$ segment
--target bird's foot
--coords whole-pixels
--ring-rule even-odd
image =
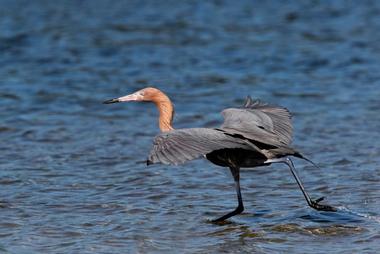
[[[337,210],[336,208],[329,205],[323,205],[318,203],[323,200],[324,200],[324,197],[320,197],[322,198],[319,198],[315,200],[311,200],[311,203],[309,205],[313,208],[320,211],[327,211],[336,212]]]

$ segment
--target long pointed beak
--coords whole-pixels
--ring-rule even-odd
[[[144,98],[143,97],[140,93],[135,93],[121,97],[108,100],[104,101],[103,104],[108,104],[120,102],[136,101],[140,101]]]

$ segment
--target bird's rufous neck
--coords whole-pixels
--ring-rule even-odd
[[[174,112],[174,108],[169,98],[163,93],[162,93],[158,96],[154,96],[156,97],[152,100],[156,105],[159,111],[159,127],[162,132],[173,130],[172,123]]]

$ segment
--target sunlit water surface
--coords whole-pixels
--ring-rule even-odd
[[[375,1],[314,1],[302,4],[285,1],[2,1],[0,16],[0,251],[11,253],[374,253],[380,249],[380,86],[380,3]],[[150,104],[102,105],[103,100],[127,94],[149,85],[155,85],[168,93],[176,106],[175,127],[217,127],[223,122],[219,112],[224,108],[241,105],[246,95],[285,106],[294,113],[295,145],[322,168],[318,169],[298,160],[294,162],[312,198],[326,196],[326,202],[339,208],[337,213],[318,212],[307,206],[288,169],[281,164],[241,172],[241,182],[246,211],[223,225],[212,224],[208,221],[233,209],[237,204],[232,179],[228,171],[200,159],[182,166],[144,165],[154,135],[158,133],[156,108]]]

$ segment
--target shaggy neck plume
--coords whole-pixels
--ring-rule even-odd
[[[162,132],[173,130],[172,123],[174,112],[174,108],[170,100],[166,94],[157,89],[155,93],[151,98],[152,102],[154,102],[157,107],[159,111],[159,127]]]

